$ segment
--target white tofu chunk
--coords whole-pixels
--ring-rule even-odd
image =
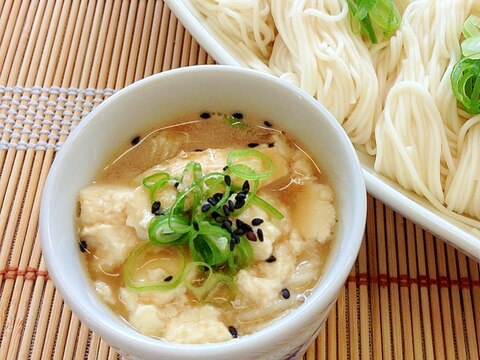
[[[121,225],[125,224],[126,214],[126,207],[131,197],[130,193],[131,189],[127,187],[114,186],[108,185],[92,185],[80,191],[78,198],[80,205],[80,220],[84,226],[91,226],[97,224],[102,224]]]
[[[172,318],[167,325],[163,336],[166,340],[178,343],[194,344],[225,341],[231,339],[231,335],[225,325],[219,320],[220,310],[208,305],[193,308],[184,308],[180,314],[176,318]]]
[[[88,248],[96,257],[99,266],[105,271],[110,272],[120,267],[137,244],[137,238],[134,229],[126,226],[105,224],[99,224],[94,226],[84,227],[81,232],[81,237],[87,242]]]
[[[129,316],[129,320],[130,324],[143,334],[151,336],[159,336],[162,332],[166,325],[165,318],[162,316],[161,309],[158,309],[156,306],[147,304],[139,304],[136,308]]]
[[[301,234],[307,240],[314,239],[320,242],[326,241],[329,237],[332,231],[333,226],[335,223],[335,209],[333,205],[333,191],[327,186],[322,184],[311,182],[307,182],[300,190],[296,200],[293,204],[293,220]]]
[[[277,261],[270,263],[263,262],[258,265],[264,277],[268,277],[270,279],[275,280],[279,283],[284,284],[290,275],[295,271],[296,257],[288,243],[284,242],[279,245],[275,245],[273,253]]]
[[[99,296],[104,302],[112,305],[116,302],[111,288],[109,285],[104,282],[100,281],[95,281],[94,285],[95,289],[95,290]]]
[[[277,299],[278,301],[282,287],[282,283],[276,279],[269,279],[256,276],[248,270],[240,270],[236,278],[236,283],[240,294],[254,303],[262,307],[267,307],[273,304]]]
[[[139,186],[130,192],[129,199],[126,205],[126,225],[134,228],[138,237],[143,240],[148,240],[148,228],[151,220],[154,216],[151,212],[151,204],[149,194],[143,186]]]

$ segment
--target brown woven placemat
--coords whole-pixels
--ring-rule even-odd
[[[73,128],[94,107],[115,91],[138,79],[170,68],[214,62],[177,21],[162,1],[146,0],[38,0],[22,1],[2,0],[0,4],[0,202],[0,359],[48,359],[52,358],[79,359],[116,359],[117,355],[109,346],[82,324],[63,303],[49,278],[42,258],[37,229],[40,197],[46,176],[57,151]],[[363,245],[355,266],[324,329],[306,354],[304,359],[444,359],[478,359],[480,340],[480,276],[479,265],[369,196],[367,226]]]

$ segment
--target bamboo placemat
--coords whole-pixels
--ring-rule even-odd
[[[49,278],[42,258],[37,229],[40,197],[46,176],[56,153],[70,132],[81,119],[116,90],[148,75],[176,67],[214,62],[177,21],[162,1],[146,0],[38,0],[22,1],[0,0],[0,187],[0,359],[48,359],[52,358],[79,359],[116,359],[118,355],[77,319],[63,303]],[[480,276],[478,264],[369,196],[367,226],[361,251],[353,270],[324,329],[305,355],[305,359],[445,359],[478,359],[480,340]]]

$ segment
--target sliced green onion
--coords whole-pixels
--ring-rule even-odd
[[[472,37],[480,36],[480,18],[474,15],[470,15],[465,22],[464,25],[462,33],[464,35],[465,39],[468,39]]]
[[[187,264],[185,267],[183,278],[183,283],[195,296],[199,300],[203,300],[206,296],[210,287],[209,280],[212,276],[213,270],[211,266],[204,262],[199,261],[195,261]],[[201,276],[199,279],[199,273]]]
[[[451,76],[452,89],[455,96],[465,110],[472,114],[480,114],[480,57],[478,53],[464,58],[457,63],[455,65],[452,71]]]
[[[146,177],[141,181],[143,185],[150,190],[150,200],[154,202],[156,192],[172,181],[177,181],[177,178],[171,177],[168,173],[164,172],[159,172],[150,175]]]
[[[150,241],[154,244],[169,245],[173,245],[173,243],[181,238],[184,234],[189,232],[192,228],[190,223],[190,219],[184,216],[176,214],[168,214],[154,217],[150,223],[148,231]]]
[[[401,17],[399,12],[395,5],[394,0],[379,0],[381,1],[376,1],[369,14],[372,22],[382,31],[385,36],[390,36],[400,27]]]
[[[196,261],[197,262],[192,262],[186,265],[183,278],[185,278],[183,282],[185,285],[199,301],[227,301],[234,297],[236,292],[236,288],[233,277],[227,274],[220,272],[214,272],[211,266],[204,262]],[[230,292],[228,298],[219,299],[222,284],[223,285],[227,286]]]
[[[224,115],[225,121],[228,125],[233,127],[237,129],[247,129],[248,127],[248,126],[245,122],[240,119],[233,117],[235,116],[229,115]]]
[[[125,263],[124,268],[124,282],[128,287],[137,291],[168,290],[174,289],[180,284],[183,279],[183,275],[185,264],[185,260],[184,255],[180,247],[161,247],[148,243],[138,247],[130,254]],[[148,278],[148,270],[154,270],[159,268],[164,269],[166,273],[170,273],[172,277],[168,282],[163,279],[159,282],[151,282]]]
[[[283,219],[284,218],[283,214],[265,200],[258,196],[254,196],[253,200],[253,203],[262,208],[270,214],[275,218],[279,220]]]
[[[361,32],[367,35],[372,43],[377,43],[377,37],[376,30],[381,31],[386,37],[390,36],[399,28],[401,17],[399,12],[395,5],[394,0],[347,0],[351,17],[352,32],[356,33]],[[355,21],[360,25],[356,26]]]
[[[466,57],[478,54],[480,54],[480,35],[477,36],[468,38],[461,43],[462,54]]]
[[[259,180],[268,178],[273,172],[274,165],[270,158],[261,152],[257,150],[253,149],[249,149],[245,150],[234,150],[229,153],[227,157],[227,163],[229,171],[234,175],[247,180]],[[266,169],[264,172],[259,173],[257,172],[249,166],[242,163],[249,160],[260,161]]]
[[[218,226],[213,225],[203,221],[199,226],[198,236],[191,240],[189,246],[194,260],[207,262],[211,266],[221,265],[227,262],[230,255],[231,257],[231,252],[229,246],[231,236],[227,231]]]

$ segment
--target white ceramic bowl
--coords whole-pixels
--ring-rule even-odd
[[[295,359],[301,356],[317,335],[341,289],[357,256],[362,239],[366,215],[366,191],[359,162],[350,141],[336,120],[317,102],[300,90],[276,78],[246,69],[212,65],[177,69],[148,77],[121,90],[89,114],[69,137],[56,158],[47,179],[41,204],[40,229],[43,252],[50,275],[66,303],[84,323],[121,353],[135,358],[176,360],[181,359]],[[336,195],[339,224],[330,260],[323,278],[306,302],[293,312],[279,319],[260,332],[227,342],[201,345],[179,345],[147,337],[137,332],[117,317],[100,302],[90,285],[80,262],[75,220],[76,197],[79,190],[91,183],[95,175],[103,168],[116,152],[126,147],[135,135],[184,114],[199,113],[206,110],[226,112],[243,111],[274,120],[275,124],[302,140],[306,149],[321,165],[332,181]]]

